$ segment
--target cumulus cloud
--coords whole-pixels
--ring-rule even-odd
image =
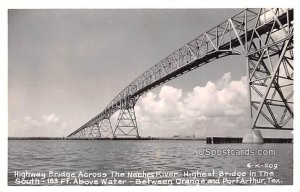
[[[203,87],[197,86],[190,92],[184,94],[182,90],[171,86],[163,86],[157,95],[151,92],[142,97],[136,107],[136,112],[141,134],[155,136],[164,136],[183,135],[181,136],[196,134],[196,136],[208,136],[225,135],[229,136],[236,135],[241,136],[244,132],[244,130],[250,126],[248,115],[248,105],[247,94],[246,77],[242,77],[238,80],[232,80],[230,73],[225,73],[220,79],[215,82],[210,81]]]
[[[33,117],[29,116],[25,116],[22,121],[18,121],[14,120],[11,123],[10,121],[11,125],[12,129],[8,129],[10,133],[9,135],[14,136],[36,136],[36,137],[40,136],[53,137],[58,136],[63,136],[62,134],[67,131],[66,126],[67,126],[67,122],[60,121],[60,120],[54,113],[48,115],[44,115],[39,119],[34,119]],[[13,129],[14,127],[19,129],[17,131]]]
[[[41,126],[41,123],[31,118],[33,117],[30,116],[25,116],[24,119],[24,127],[27,127],[25,128],[33,126],[37,127]]]
[[[142,106],[145,111],[150,114],[161,115],[168,116],[173,115],[178,111],[174,111],[174,104],[177,109],[181,103],[179,100],[182,98],[182,90],[177,89],[169,86],[163,86],[158,96],[158,97],[151,92],[150,92],[146,95],[147,96],[142,98]]]
[[[53,114],[47,115],[43,115],[42,117],[44,121],[45,124],[55,123],[59,121],[59,119],[56,115],[52,113]]]

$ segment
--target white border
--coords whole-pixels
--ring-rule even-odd
[[[296,32],[299,24],[298,19],[299,19],[296,6],[296,0],[212,0],[110,0],[106,1],[80,0],[72,0],[68,1],[58,0],[0,0],[0,87],[0,154],[0,191],[5,191],[16,192],[20,191],[24,192],[63,191],[72,191],[77,192],[93,191],[97,190],[102,191],[117,191],[121,190],[128,191],[151,191],[155,190],[164,191],[171,191],[175,192],[180,191],[221,191],[225,192],[244,191],[257,191],[284,192],[300,192],[300,164],[295,162],[300,162],[299,137],[299,124],[297,119],[298,114],[299,104],[296,99],[295,106],[295,114],[297,115],[294,119],[294,125],[295,129],[294,134],[294,185],[290,186],[203,186],[183,186],[161,187],[155,187],[151,186],[145,187],[138,186],[130,187],[125,186],[115,187],[102,187],[104,186],[94,187],[67,186],[59,187],[17,187],[7,186],[7,131],[8,123],[7,80],[8,75],[7,58],[7,48],[8,44],[7,39],[7,9],[18,9],[63,8],[70,9],[121,8],[243,8],[250,7],[254,8],[265,7],[292,7],[295,11],[295,30]],[[299,56],[299,38],[295,37],[295,54],[296,64]],[[299,98],[297,89],[299,82],[297,75],[295,77],[295,98]],[[299,73],[298,67],[295,65],[296,74]]]

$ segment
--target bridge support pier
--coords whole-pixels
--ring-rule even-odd
[[[260,130],[254,130],[252,129],[250,130],[245,134],[243,138],[242,143],[255,144],[260,144],[264,143],[263,140],[262,134],[261,134]]]
[[[95,125],[90,126],[89,130],[89,134],[87,136],[90,138],[94,138],[101,137],[100,129],[98,124],[93,124]]]
[[[110,118],[106,118],[102,120],[101,120],[99,124],[99,129],[100,137],[103,138],[107,138],[112,136],[113,135],[113,131],[112,126],[110,120]]]
[[[137,124],[134,107],[130,107],[132,108],[127,108],[121,109],[118,118],[117,123],[115,129],[113,133],[114,137],[120,136],[131,137],[135,137],[139,138],[140,137],[139,134]]]
[[[245,139],[252,140],[261,137],[261,133],[256,130],[260,129],[279,130],[293,130],[293,120],[294,116],[293,105],[293,92],[294,69],[293,62],[294,58],[293,47],[293,24],[288,24],[285,28],[279,19],[274,15],[273,27],[263,34],[258,34],[256,30],[252,30],[251,38],[246,47],[246,50],[248,73],[249,97],[250,101],[250,114],[252,121],[251,123],[252,133],[246,134]],[[260,22],[258,17],[256,24],[259,28]]]

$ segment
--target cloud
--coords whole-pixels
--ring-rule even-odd
[[[142,107],[145,111],[146,112],[150,114],[162,115],[166,116],[175,115],[174,113],[178,112],[174,110],[174,106],[178,107],[182,103],[179,101],[182,97],[182,90],[177,89],[169,86],[163,86],[160,92],[158,97],[151,92],[149,92],[146,96],[141,99],[142,101]]]
[[[53,114],[47,115],[43,115],[42,117],[44,121],[45,124],[54,123],[58,122],[59,120],[59,119],[56,115],[52,113]]]
[[[67,127],[67,122],[63,122],[53,113],[48,115],[44,115],[39,119],[35,119],[30,116],[29,115],[24,117],[22,121],[18,121],[14,120],[10,123],[9,135],[12,136],[19,136],[38,137],[42,136],[51,137],[59,137],[63,136],[64,132],[69,131],[65,128]]]
[[[25,116],[24,119],[24,127],[27,127],[25,128],[33,126],[37,127],[41,126],[41,123],[31,118],[33,117],[30,116]]]
[[[231,73],[225,73],[221,78],[214,83],[210,81],[203,87],[197,86],[190,92],[184,94],[182,90],[171,86],[163,86],[158,95],[151,92],[142,97],[136,108],[136,113],[141,134],[146,134],[142,136],[170,136],[178,134],[183,135],[189,135],[196,134],[197,136],[220,135],[224,136],[241,135],[244,133],[245,128],[249,128],[248,107],[246,77],[242,77],[238,80],[231,80]]]

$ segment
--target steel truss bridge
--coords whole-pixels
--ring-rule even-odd
[[[249,101],[249,108],[252,121],[251,126],[252,129],[292,130],[294,113],[293,110],[293,82],[294,74],[293,61],[294,57],[293,50],[294,20],[293,13],[293,9],[287,9],[275,8],[267,9],[264,8],[260,9],[246,9],[237,14],[199,36],[172,53],[142,74],[125,88],[109,103],[105,109],[72,133],[67,137],[77,137],[81,138],[90,137],[102,138],[111,137],[139,137],[137,122],[134,107],[140,96],[146,92],[168,81],[213,61],[231,55],[244,55],[247,68]],[[115,127],[112,127],[110,119],[113,114],[120,109],[118,118]]]

